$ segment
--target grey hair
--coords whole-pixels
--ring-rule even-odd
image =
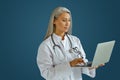
[[[44,38],[45,39],[47,39],[53,32],[54,28],[55,28],[53,24],[54,18],[57,18],[61,13],[66,12],[70,14],[71,20],[71,24],[67,33],[70,34],[72,34],[72,16],[70,10],[64,7],[58,7],[53,10],[55,11],[53,11],[49,21],[47,32]]]

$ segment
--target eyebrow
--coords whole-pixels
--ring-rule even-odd
[[[64,17],[61,19],[70,19],[72,18],[68,18]]]
[[[69,17],[62,17],[62,19],[69,19],[67,18],[72,19]]]

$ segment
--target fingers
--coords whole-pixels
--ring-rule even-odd
[[[100,67],[105,65],[106,64],[101,64],[99,65]]]
[[[76,64],[84,63],[84,60],[81,58],[77,58],[73,60]]]
[[[70,62],[71,67],[73,67],[77,65],[78,64],[85,63],[83,59],[81,58],[77,58],[71,61]]]
[[[106,64],[100,64],[100,65],[88,68],[91,69],[96,69],[105,65]]]
[[[85,63],[83,59],[79,58],[81,59],[78,59],[78,63],[81,64],[81,63]]]

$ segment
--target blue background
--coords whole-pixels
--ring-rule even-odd
[[[120,63],[119,64],[120,42],[120,36],[119,38],[120,32],[120,1],[118,0],[66,0],[42,0],[44,1],[38,0],[0,0],[0,80],[44,80],[40,75],[39,70],[36,63],[36,59],[38,47],[42,41],[44,36],[47,29],[49,18],[53,9],[59,6],[63,6],[68,8],[71,10],[73,19],[73,35],[75,35],[79,38],[80,38],[84,49],[86,53],[89,60],[92,60],[97,44],[97,43],[112,40],[116,40],[116,43],[109,63],[108,63],[103,67],[97,69],[97,74],[95,78],[93,79],[85,75],[83,75],[83,79],[86,80],[110,80],[119,79]]]

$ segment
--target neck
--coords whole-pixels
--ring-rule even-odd
[[[64,40],[65,32],[56,32],[54,33],[62,38],[62,40]]]

